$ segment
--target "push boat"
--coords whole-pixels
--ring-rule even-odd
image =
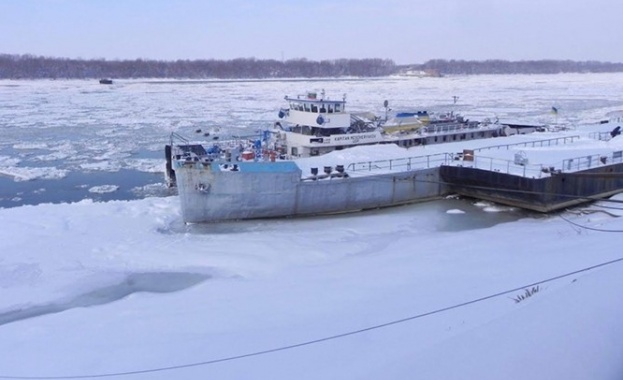
[[[405,148],[421,145],[494,137],[526,132],[534,127],[520,129],[497,123],[468,121],[453,113],[438,116],[427,112],[404,113],[382,118],[367,114],[346,112],[346,99],[332,100],[312,93],[305,96],[287,97],[288,107],[279,111],[279,119],[273,129],[262,131],[258,136],[200,143],[194,143],[173,132],[166,148],[168,183],[177,185],[183,220],[188,223],[215,222],[233,220],[311,215],[348,212],[392,206],[437,198],[446,191],[439,177],[438,166],[454,158],[446,154],[412,158],[395,161],[391,170],[376,170],[372,176],[364,164],[317,166],[304,170],[299,160],[327,154],[332,151],[365,145],[392,144]]]
[[[389,116],[389,103],[384,100],[385,116],[381,117],[369,112],[347,112],[346,107],[346,99],[334,100],[325,98],[324,90],[319,96],[313,92],[293,97],[285,96],[288,107],[279,109],[278,118],[272,128],[264,130],[253,136],[244,136],[233,139],[194,142],[176,133],[171,133],[169,145],[164,149],[167,161],[166,180],[169,186],[176,186],[176,177],[173,160],[206,158],[211,160],[222,159],[239,162],[289,160],[323,155],[332,151],[363,145],[392,144],[407,148],[423,145],[505,136],[535,131],[535,126],[507,125],[485,119],[483,122],[469,120],[453,112],[439,114],[427,111],[399,112]]]
[[[316,156],[354,146],[378,144],[394,144],[405,147],[472,139],[494,137],[514,133],[508,127],[486,120],[482,122],[470,121],[453,112],[438,115],[429,111],[401,112],[389,117],[389,102],[384,101],[385,117],[380,117],[368,112],[347,112],[345,95],[340,101],[326,98],[324,92],[319,95],[313,92],[293,97],[285,96],[288,107],[280,109],[278,115],[280,120],[275,123],[274,133],[277,139],[277,149],[292,158],[298,158]]]

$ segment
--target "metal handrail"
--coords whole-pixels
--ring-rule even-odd
[[[442,165],[454,160],[454,154],[450,153],[441,153],[439,154],[392,159],[350,163],[346,168],[349,172],[365,171],[394,170],[404,168],[407,170],[411,170],[417,168],[428,168]]]
[[[594,167],[619,163],[623,163],[623,151],[616,151],[607,155],[599,154],[577,157],[563,160],[561,164],[557,166],[521,163],[509,160],[475,155],[468,161],[464,156],[451,153],[443,153],[432,155],[418,156],[403,158],[352,163],[347,166],[347,172],[363,172],[425,169],[453,163],[458,163],[463,166],[532,178],[539,178],[556,173],[577,171]]]
[[[581,156],[563,160],[562,163],[562,171],[567,172],[577,171],[587,169],[598,166],[608,165],[623,162],[623,151],[616,151],[607,155],[601,154],[597,154],[586,156]]]
[[[519,143],[507,144],[503,144],[484,147],[472,149],[475,151],[506,148],[507,150],[513,147],[529,147],[527,146],[535,147],[540,146],[538,147],[557,145],[562,141],[562,144],[573,143],[575,139],[579,139],[581,137],[578,135],[571,136],[567,136],[548,139],[523,142]]]
[[[611,132],[607,131],[608,132],[593,132],[589,133],[589,138],[591,138],[600,141],[609,141],[612,137]]]
[[[549,176],[554,173],[569,173],[601,166],[609,165],[619,163],[623,163],[623,151],[616,151],[606,155],[602,154],[598,154],[587,156],[581,156],[563,160],[562,163],[556,166],[550,166],[539,164],[521,164],[514,161],[480,156],[474,156],[472,161],[462,160],[462,165],[480,169],[533,178],[540,178],[545,175]]]

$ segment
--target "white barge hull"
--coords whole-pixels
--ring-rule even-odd
[[[286,217],[348,212],[392,206],[438,198],[447,192],[447,188],[439,182],[439,168],[425,169],[417,169],[395,173],[379,174],[355,177],[347,175],[313,179],[302,177],[301,169],[293,161],[271,162],[239,162],[233,171],[233,165],[214,162],[204,163],[197,161],[177,161],[175,169],[183,219],[186,223],[196,223],[259,218]]]

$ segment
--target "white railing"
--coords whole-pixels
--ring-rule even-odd
[[[349,164],[346,169],[350,172],[377,171],[407,171],[417,169],[423,169],[437,167],[444,164],[448,164],[454,160],[454,155],[450,153],[442,153],[440,154],[402,158],[383,160],[358,162]]]
[[[592,132],[590,133],[589,134],[589,138],[600,141],[609,141],[612,137],[611,132]]]
[[[616,151],[609,154],[599,154],[577,157],[563,160],[562,163],[556,166],[549,166],[538,164],[521,164],[514,161],[478,156],[474,156],[472,161],[462,160],[461,165],[463,166],[521,176],[528,178],[540,178],[548,176],[554,173],[569,173],[612,164],[623,163],[623,151]]]
[[[623,151],[617,151],[610,154],[602,155],[583,156],[564,160],[558,166],[550,166],[539,164],[529,164],[503,159],[475,155],[467,157],[461,154],[446,153],[431,155],[383,160],[352,163],[346,167],[347,172],[357,172],[361,173],[368,172],[397,172],[431,168],[443,165],[454,165],[479,169],[531,178],[543,178],[555,173],[579,171],[600,166],[623,163]]]
[[[509,149],[513,147],[546,147],[560,145],[564,145],[568,143],[572,143],[581,136],[576,135],[573,136],[567,136],[541,140],[537,140],[518,143],[508,144],[503,144],[473,149],[474,151],[478,151],[496,149]]]
[[[530,178],[541,178],[544,176],[549,176],[551,171],[549,167],[546,167],[540,164],[520,164],[514,161],[503,159],[480,156],[474,155],[473,160],[472,161],[464,160],[459,164],[464,167],[468,167],[514,175]]]
[[[609,165],[623,162],[623,151],[616,151],[609,154],[596,154],[594,155],[577,157],[563,160],[562,165],[562,172],[570,172],[588,169],[600,166]]]

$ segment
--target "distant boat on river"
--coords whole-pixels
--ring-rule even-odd
[[[101,84],[109,85],[113,84],[113,80],[112,79],[108,79],[104,78],[105,79],[100,79],[99,82]]]

